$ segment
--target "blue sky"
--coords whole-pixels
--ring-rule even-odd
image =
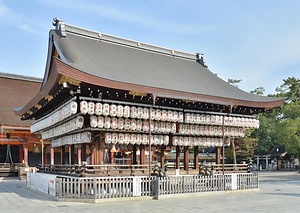
[[[239,88],[248,92],[258,87],[265,87],[265,95],[275,93],[275,88],[282,84],[283,80],[293,76],[299,79],[300,75],[300,1],[296,0],[283,1],[277,0],[253,0],[249,1],[237,0],[146,0],[142,1],[136,0],[61,0],[57,1],[41,0],[0,0],[0,72],[12,73],[42,78],[44,73],[48,44],[48,31],[53,28],[52,19],[57,16],[66,23],[93,30],[138,41],[168,48],[192,53],[203,52],[209,69],[223,79],[242,79]]]

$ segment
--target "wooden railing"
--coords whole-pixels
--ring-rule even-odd
[[[216,174],[224,174],[243,173],[248,173],[250,172],[250,168],[248,164],[209,164],[199,165],[199,174],[205,175]]]
[[[258,174],[248,173],[250,174],[239,174],[223,175],[203,176],[199,175],[179,176],[158,177],[154,176],[150,177],[145,176],[137,177],[129,176],[131,177],[108,177],[86,178],[72,177],[58,176],[56,179],[56,197],[67,200],[70,199],[96,199],[119,198],[146,196],[155,196],[157,197],[163,195],[175,194],[194,193],[220,191],[254,189],[258,189]]]
[[[139,196],[149,196],[153,194],[153,190],[152,183],[156,177],[149,177],[145,176],[139,177],[131,177],[133,176],[125,177],[108,177],[86,178],[68,177],[58,176],[56,179],[56,197],[66,199],[70,198],[75,199],[98,199],[117,198],[121,198]]]
[[[149,170],[150,172],[154,169],[152,168],[156,165],[151,165],[150,170],[149,169],[149,165],[116,165],[112,164],[104,165],[62,165],[39,164],[37,167],[39,172],[42,172],[54,174],[66,175],[82,177],[95,176],[99,177],[104,176],[149,176]]]
[[[23,166],[22,165],[21,163],[0,163],[0,176],[18,176],[18,171],[19,167]]]

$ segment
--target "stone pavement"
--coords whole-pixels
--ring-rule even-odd
[[[101,203],[95,204],[81,203],[59,202],[25,187],[25,181],[21,181],[14,178],[0,178],[0,212],[7,213],[51,213],[58,212],[63,213],[68,212],[72,213],[111,212],[143,212],[147,213],[154,212],[170,212],[174,213],[179,212],[217,212],[225,213],[229,212],[233,213],[240,212],[245,213],[249,212],[253,213],[264,212],[280,213],[299,212],[300,208],[300,173],[294,172],[264,172],[260,174],[260,191],[244,191],[220,193],[207,193],[202,196],[192,197],[151,200],[128,201]]]

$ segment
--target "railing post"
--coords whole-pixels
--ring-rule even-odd
[[[154,195],[153,193],[154,197],[153,198],[157,200],[158,200],[159,195],[160,191],[159,193],[160,178],[159,177],[155,177],[157,178],[153,181],[153,186],[154,184],[153,189],[154,187],[153,191]]]

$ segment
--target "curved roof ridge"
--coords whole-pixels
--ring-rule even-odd
[[[94,39],[98,39],[104,41],[115,43],[132,47],[139,49],[157,52],[163,54],[169,55],[170,56],[183,58],[193,60],[199,60],[199,58],[198,53],[191,53],[173,49],[168,48],[146,43],[125,38],[99,32],[83,28],[68,24],[64,23],[60,20],[53,24],[55,25],[57,30],[59,30],[61,35],[63,36],[67,36],[65,32],[77,34],[89,37]],[[203,53],[200,54],[203,55]],[[59,25],[61,26],[56,26]]]

